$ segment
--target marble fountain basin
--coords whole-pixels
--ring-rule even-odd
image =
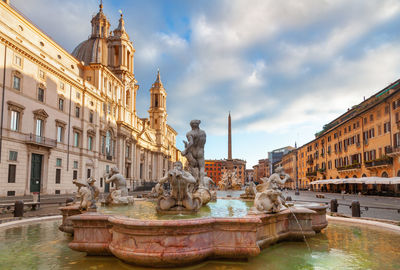
[[[195,263],[210,258],[238,259],[257,256],[263,248],[282,240],[302,240],[306,237],[311,237],[327,226],[326,213],[326,207],[318,204],[309,204],[293,207],[274,214],[246,215],[247,211],[251,204],[233,200],[218,200],[213,210],[213,203],[197,215],[166,217],[154,215],[145,211],[140,215],[135,211],[117,209],[101,209],[97,212],[88,212],[83,214],[66,217],[66,213],[73,210],[75,206],[69,206],[61,208],[64,216],[63,222],[65,231],[73,232],[75,238],[68,244],[71,249],[93,255],[112,255],[128,263],[144,266],[159,267],[172,267]],[[217,210],[220,203],[226,206],[227,212]],[[135,207],[140,207],[141,202],[135,202]],[[67,220],[69,224],[65,224]]]

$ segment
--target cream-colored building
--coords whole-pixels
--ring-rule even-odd
[[[117,28],[111,31],[110,24],[101,7],[99,11],[91,20],[91,34],[88,40],[84,41],[70,54],[15,10],[5,1],[0,1],[0,90],[2,106],[0,172],[4,177],[0,178],[0,196],[29,194],[40,191],[45,194],[59,194],[68,193],[77,190],[72,183],[72,179],[85,179],[90,176],[95,177],[101,190],[105,190],[104,175],[115,164],[127,179],[130,188],[139,182],[157,180],[170,167],[172,162],[178,160],[184,161],[180,151],[176,147],[176,131],[167,124],[166,99],[167,95],[158,73],[150,90],[151,103],[149,110],[149,118],[138,118],[136,110],[136,97],[139,87],[134,74],[134,56],[135,50],[124,27],[124,19],[122,14]]]

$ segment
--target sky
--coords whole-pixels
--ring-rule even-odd
[[[400,77],[400,1],[394,0],[233,0],[103,0],[104,12],[111,22],[111,29],[117,28],[120,10],[124,13],[125,27],[136,50],[134,61],[136,78],[140,86],[138,94],[137,107],[139,117],[147,117],[150,99],[149,90],[159,67],[162,81],[167,92],[168,123],[178,132],[177,147],[182,150],[186,132],[190,130],[189,122],[194,118],[202,121],[200,127],[208,133],[205,154],[206,159],[227,159],[227,118],[230,111],[232,118],[232,157],[246,160],[248,169],[268,155],[269,151],[286,146],[300,146],[314,139],[314,134],[322,129],[324,125]],[[90,20],[99,10],[99,0],[10,0],[12,4],[64,48],[70,52],[90,35]]]

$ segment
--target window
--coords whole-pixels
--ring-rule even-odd
[[[13,89],[20,91],[21,87],[21,78],[15,75],[13,77]]]
[[[9,164],[8,173],[8,183],[15,183],[16,177],[16,165],[14,164]]]
[[[80,133],[75,131],[74,134],[74,145],[75,147],[79,147]]]
[[[374,118],[373,119],[373,114],[371,114],[370,117],[370,121],[372,122]]]
[[[41,119],[36,119],[36,136],[37,136],[41,137],[43,133],[43,120]]]
[[[113,142],[112,138],[111,133],[110,131],[107,131],[106,136],[106,146],[105,144],[106,151],[106,155],[109,156],[113,156]]]
[[[90,112],[89,113],[89,122],[92,123],[93,123],[93,117],[94,115],[92,111]]]
[[[389,105],[385,106],[385,114],[388,114],[389,112]]]
[[[128,144],[126,147],[125,157],[128,158],[130,157],[130,147]]]
[[[18,152],[14,151],[10,151],[9,154],[9,160],[12,161],[17,161]]]
[[[56,165],[57,167],[61,167],[62,165],[62,159],[61,158],[57,158],[56,161]]]
[[[40,70],[39,71],[39,78],[41,79],[45,79],[45,75],[44,71]]]
[[[61,126],[57,126],[57,142],[61,142],[59,143],[63,142],[63,140],[64,128]]]
[[[384,133],[390,132],[390,122],[386,122],[385,124],[384,122]]]
[[[22,61],[21,57],[20,57],[17,55],[15,55],[14,60],[14,64],[20,67],[22,66]]]
[[[19,131],[20,112],[12,110],[11,112],[10,129],[13,131]]]
[[[56,184],[60,184],[61,182],[61,169],[57,168],[56,171],[55,182]]]
[[[368,123],[367,122],[367,118],[365,116],[364,120],[364,124]]]
[[[64,99],[60,98],[59,97],[58,104],[58,109],[62,111],[64,110]]]
[[[81,95],[82,94],[78,91],[76,91],[76,99],[80,99]]]
[[[37,97],[39,101],[44,102],[44,94],[45,90],[43,88],[39,87],[38,90],[38,97]]]
[[[92,136],[88,136],[88,150],[92,151],[93,149],[93,137]]]
[[[61,90],[64,90],[65,88],[65,84],[62,82],[60,82],[59,86]]]
[[[81,107],[77,106],[75,108],[75,115],[78,119],[80,116],[80,108]]]
[[[79,165],[78,161],[74,161],[73,163],[73,167],[74,169],[78,169],[78,165]]]
[[[87,76],[87,81],[91,82],[89,81],[91,81],[91,76]]]
[[[73,178],[74,180],[78,178],[78,171],[77,170],[73,170]]]

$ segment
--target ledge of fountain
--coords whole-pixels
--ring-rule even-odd
[[[293,207],[274,214],[263,213],[236,218],[213,218],[215,217],[174,220],[140,220],[123,216],[111,215],[89,212],[68,218],[73,223],[74,239],[68,246],[77,251],[85,252],[92,255],[112,255],[126,262],[143,266],[160,267],[172,267],[190,264],[210,258],[222,258],[235,259],[246,258],[258,255],[261,249],[282,240],[302,240],[306,237],[310,237],[323,228],[327,226],[326,217],[326,208],[319,208],[315,211],[304,207]]]

